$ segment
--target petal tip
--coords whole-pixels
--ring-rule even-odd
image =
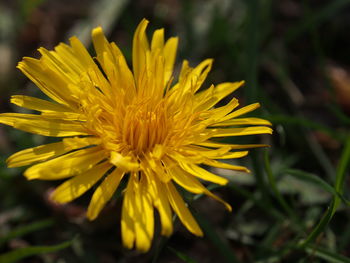
[[[97,26],[99,27],[95,27],[92,31],[92,36],[93,38],[97,36],[98,35],[102,35],[100,34],[104,35],[104,34],[103,30],[101,26]]]

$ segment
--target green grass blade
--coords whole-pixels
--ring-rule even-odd
[[[271,188],[277,200],[285,211],[293,220],[297,221],[297,218],[293,210],[288,204],[280,193],[277,187],[276,181],[271,168],[268,154],[268,150],[265,150],[264,155],[264,160],[265,170],[267,174],[269,183],[270,183]]]
[[[46,220],[42,220],[23,226],[19,227],[13,230],[6,235],[2,237],[0,237],[0,246],[2,245],[9,240],[13,238],[25,235],[32,232],[52,226],[54,222],[52,219],[44,219]]]
[[[326,260],[327,262],[338,263],[350,263],[350,258],[344,256],[337,253],[332,252],[325,249],[314,246],[309,245],[305,248],[305,252],[309,254],[309,255],[313,257],[317,257]]]
[[[292,169],[288,169],[284,172],[286,173],[301,180],[314,184],[327,192],[328,192],[334,196],[338,196],[341,200],[342,202],[348,206],[350,206],[350,201],[346,199],[343,195],[336,191],[336,189],[321,178],[313,174],[305,172],[300,170]]]
[[[301,241],[298,246],[301,248],[305,248],[306,246],[307,245],[316,239],[324,230],[330,221],[332,217],[332,212],[334,208],[334,200],[333,200],[331,205],[329,206],[327,210],[324,214],[321,219],[316,226],[307,237],[307,238]]]
[[[167,248],[177,256],[178,258],[187,263],[195,263],[198,262],[194,260],[187,255],[169,246]]]
[[[31,246],[17,249],[0,255],[0,262],[3,263],[8,263],[17,262],[17,261],[30,256],[54,252],[64,249],[70,246],[72,243],[74,239],[55,245],[49,246]]]
[[[345,178],[347,169],[348,169],[350,161],[350,136],[349,136],[346,142],[345,148],[343,151],[337,170],[335,184],[335,189],[337,193],[341,194],[343,193]],[[337,196],[334,201],[334,208],[332,212],[332,217],[336,211],[336,210],[341,202],[341,199]]]
[[[344,185],[346,172],[349,166],[350,162],[350,136],[348,136],[345,147],[342,154],[341,159],[337,168],[337,173],[335,185],[335,188],[338,193],[343,193],[343,187]]]
[[[332,218],[341,202],[341,198],[337,195],[335,195],[330,206],[320,221],[317,225],[308,236],[308,237],[298,245],[303,248],[304,248],[319,236],[320,232],[321,234]],[[350,137],[348,137],[346,144],[342,153],[340,161],[337,170],[336,178],[335,183],[335,188],[334,186],[336,192],[342,194],[343,192],[343,188],[345,180],[345,176],[350,160]]]
[[[333,195],[338,195],[334,187],[329,184],[321,178],[320,177],[310,173],[305,172],[300,170],[292,169],[289,169],[285,170],[285,173],[296,178],[313,184],[330,193]]]

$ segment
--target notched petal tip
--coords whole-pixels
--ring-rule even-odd
[[[98,215],[96,213],[96,215],[91,213],[90,211],[90,214],[88,210],[86,213],[86,218],[90,221],[92,221],[96,219]]]
[[[29,170],[27,169],[23,174],[27,179],[28,180],[34,180],[39,178],[40,177],[27,172]]]
[[[99,213],[95,213],[94,211],[88,210],[85,215],[86,217],[89,221],[93,221],[98,217]]]
[[[149,23],[149,21],[148,20],[144,18],[143,20],[142,18],[142,20],[137,27],[135,31],[134,38],[138,38],[144,34],[147,27]]]
[[[7,158],[5,161],[8,168],[13,168],[20,167],[23,165],[18,165],[18,163],[16,159],[17,156],[18,158],[18,152],[14,154]]]
[[[38,63],[39,61],[39,59],[37,59],[29,57],[23,57],[21,61],[17,64],[16,68],[20,69],[22,72],[24,68],[29,66],[28,64],[34,63]]]
[[[72,42],[78,42],[76,41],[80,42],[79,38],[75,36],[73,36],[69,38],[69,41],[72,46]]]
[[[273,126],[273,125],[269,120],[263,119],[265,122],[263,125],[269,126]]]
[[[57,193],[55,189],[54,191],[49,194],[49,199],[55,203],[60,204],[65,204],[68,202],[64,202],[61,198],[57,196]]]
[[[151,245],[151,241],[149,242],[144,241],[144,242],[138,245],[136,243],[136,248],[138,252],[143,253],[147,253],[150,249]]]
[[[269,127],[265,127],[265,131],[267,131],[264,133],[268,134],[272,134],[273,133],[273,129]]]
[[[139,26],[142,24],[148,24],[149,22],[149,20],[145,18],[143,18],[139,24]]]
[[[101,26],[99,26],[95,27],[92,31],[92,36],[99,34],[104,34],[103,30]]]
[[[198,237],[204,237],[204,234],[201,228],[200,228],[195,232],[191,232]]]

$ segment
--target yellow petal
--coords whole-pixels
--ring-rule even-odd
[[[108,46],[108,42],[105,36],[101,27],[97,27],[92,30],[92,40],[97,56],[103,56],[103,52],[107,52],[108,49],[107,44]]]
[[[135,244],[137,249],[142,252],[147,252],[150,248],[154,233],[154,211],[153,206],[151,202],[151,198],[150,194],[147,190],[147,178],[142,173],[141,180],[136,188],[135,195],[136,216],[135,229],[136,235],[136,239]],[[134,182],[136,183],[136,179]]]
[[[156,175],[159,180],[166,183],[167,182],[170,180],[171,180],[171,178],[166,172],[163,165],[160,160],[155,159],[151,157],[145,156],[146,160],[147,163],[144,163],[144,165],[148,165],[150,169],[154,170],[153,171]]]
[[[136,82],[137,84],[139,79],[140,79],[142,74],[144,74],[146,66],[146,53],[149,49],[149,46],[147,38],[145,31],[148,24],[148,21],[145,19],[143,19],[138,26],[135,32],[133,40],[132,58],[133,70]]]
[[[192,193],[198,194],[202,194],[203,193],[211,197],[220,202],[226,207],[228,211],[232,210],[231,206],[226,202],[217,196],[213,194],[204,187],[195,177],[181,169],[180,167],[176,166],[169,170],[175,182],[188,191]]]
[[[207,59],[203,61],[197,66],[192,70],[189,73],[185,78],[183,83],[181,83],[181,80],[179,80],[181,87],[184,91],[190,91],[194,94],[201,86],[205,80],[208,74],[211,69],[213,61],[212,59]]]
[[[80,71],[82,72],[87,69],[92,68],[90,69],[95,69],[98,67],[97,66],[88,52],[85,47],[77,37],[72,37],[69,39],[72,49],[73,53],[74,52],[76,60],[79,61],[80,64],[83,68],[84,69]]]
[[[53,72],[59,76],[63,82],[67,84],[69,83],[78,84],[80,77],[80,72],[84,71],[84,69],[80,62],[77,59],[71,47],[61,42],[55,49],[55,51],[50,51],[44,48],[39,48],[38,50],[42,56],[40,59],[40,61],[44,68]]]
[[[42,116],[64,120],[71,120],[86,121],[85,117],[81,113],[72,111],[73,110],[64,105],[28,96],[19,95],[15,95],[11,97],[11,103],[29,109],[35,110],[41,112]]]
[[[69,202],[77,198],[83,194],[99,181],[103,176],[112,166],[110,163],[105,162],[95,166],[88,170],[66,181],[62,184],[57,187],[51,195],[51,199],[61,204]]]
[[[100,139],[93,137],[77,138],[67,138],[60,142],[43,145],[36,147],[23,150],[16,153],[12,155],[6,160],[8,167],[17,167],[29,165],[33,163],[38,162],[44,161],[57,156],[61,155],[70,151],[91,145],[96,145],[100,143]]]
[[[162,50],[164,46],[164,29],[159,29],[154,31],[151,43],[151,50],[154,51],[157,49],[158,49]]]
[[[125,193],[122,206],[121,223],[121,228],[122,240],[123,244],[126,248],[130,249],[134,246],[135,236],[135,222],[134,224],[135,216],[135,210],[133,202],[134,190],[134,184],[133,182],[130,178],[129,181],[125,191]]]
[[[237,117],[252,111],[260,107],[260,104],[258,103],[254,103],[249,105],[248,105],[237,110],[225,116],[226,117],[221,120],[223,121],[230,120]]]
[[[80,83],[84,74],[89,74],[89,80],[92,84],[93,90],[97,87],[107,95],[108,84],[103,75],[81,42],[76,37],[72,37],[70,40],[71,47],[65,44],[61,44],[56,47],[54,51],[48,51],[43,48],[38,49],[42,55],[40,62],[44,65],[42,70],[46,75],[39,75],[41,81],[45,81],[45,83],[53,89],[57,89],[57,87],[64,87],[68,92],[67,94],[63,93],[62,96],[66,102],[73,101],[76,106],[79,106],[79,93],[81,92]]]
[[[213,129],[213,133],[212,137],[218,137],[237,136],[251,135],[260,134],[272,134],[272,129],[268,127],[262,126],[252,126],[254,127],[237,128],[217,129]]]
[[[134,171],[139,169],[139,164],[137,161],[131,160],[133,159],[129,156],[124,156],[117,152],[111,152],[110,155],[110,162],[115,165],[119,168],[124,170],[125,171]]]
[[[14,113],[2,113],[0,116],[0,123],[11,126],[17,129],[29,132],[46,136],[59,137],[73,136],[82,135],[89,135],[83,123],[70,121],[62,120],[46,117],[39,115],[28,114]]]
[[[264,147],[268,147],[268,145],[262,144],[248,144],[244,145],[236,144],[231,144],[216,142],[208,140],[206,141],[205,141],[197,143],[195,144],[198,145],[212,148],[225,147],[230,147],[230,149],[246,149]]]
[[[106,159],[106,155],[104,151],[99,147],[93,147],[84,149],[73,152],[42,163],[37,164],[27,169],[24,173],[28,180],[36,179],[49,180],[53,180],[65,178],[74,176],[92,168],[96,164],[105,159]]]
[[[92,30],[92,39],[95,50],[100,63],[104,63],[103,58],[106,54],[110,60],[114,62],[118,59],[121,58],[125,59],[122,53],[115,43],[109,43],[105,36],[103,31],[101,27],[98,27]],[[104,64],[104,69],[107,68]]]
[[[220,100],[232,93],[246,83],[244,82],[246,81],[241,81],[237,82],[227,82],[216,85],[214,91],[214,96]]]
[[[124,171],[120,169],[117,168],[110,174],[106,177],[102,183],[98,186],[93,195],[89,205],[87,213],[87,217],[91,220],[94,220],[98,215],[108,201],[110,200],[124,175]]]
[[[236,82],[230,83],[232,82],[223,83],[219,84],[211,89],[207,89],[203,91],[199,92],[195,94],[195,100],[196,100],[198,104],[197,108],[199,109],[197,110],[207,110],[211,108],[224,98],[236,90],[243,85],[244,85],[244,81],[239,81],[241,82]]]
[[[195,235],[199,236],[203,236],[203,233],[195,219],[193,217],[182,198],[177,191],[171,181],[166,184],[166,188],[169,201],[174,211],[179,217],[179,218],[183,224],[189,231]]]
[[[250,152],[247,151],[239,151],[235,152],[230,152],[226,154],[212,158],[215,159],[232,159],[241,158],[245,156]]]
[[[234,165],[227,163],[225,163],[214,160],[206,159],[203,163],[207,165],[219,168],[240,171],[249,173],[250,171],[246,167]]]
[[[168,160],[165,163],[168,171],[174,181],[182,187],[188,191],[195,194],[200,194],[204,192],[204,188],[196,178],[195,178],[190,174],[186,172],[178,166],[170,165]]]
[[[153,208],[149,194],[147,191],[147,184],[145,176],[141,174],[140,179],[138,173],[131,173],[125,194],[122,211],[122,234],[123,244],[128,248],[132,248],[134,242],[137,249],[142,252],[145,252],[149,250],[153,236],[154,221]],[[138,181],[142,179],[142,182]]]
[[[217,149],[210,149],[198,146],[193,145],[189,145],[191,146],[183,147],[180,152],[181,153],[193,155],[198,155],[203,156],[209,158],[216,158],[224,155],[228,153],[231,149],[229,146],[222,147]]]
[[[168,83],[168,82],[173,74],[173,70],[175,62],[177,50],[178,42],[178,38],[176,37],[172,37],[167,40],[164,47],[165,71],[164,69],[164,84]]]
[[[67,107],[67,106],[48,101],[28,96],[20,95],[13,95],[15,96],[11,96],[11,103],[25,108],[39,111],[44,112],[48,111],[61,112],[66,112],[71,110]]]
[[[189,61],[185,59],[184,59],[182,63],[182,64],[179,76],[179,83],[183,83],[188,75],[192,70],[193,68],[192,69],[189,65]]]
[[[236,98],[232,98],[230,102],[225,105],[221,107],[215,108],[201,113],[200,116],[207,119],[206,121],[203,121],[203,123],[210,123],[208,124],[219,122],[225,119],[226,119],[227,114],[228,114],[234,110],[239,104],[237,99]]]
[[[106,52],[101,60],[103,60],[102,64],[105,72],[112,87],[111,92],[122,101],[125,100],[125,104],[127,104],[131,101],[134,96],[136,92],[135,84],[134,82],[134,78],[123,56],[117,56],[114,61],[110,58]]]
[[[58,119],[66,121],[71,121],[86,122],[88,117],[80,113],[72,112],[59,112],[47,111],[41,113],[41,116],[50,118],[51,119]]]
[[[119,57],[123,57],[119,49],[115,45],[115,49],[117,50],[116,58],[114,55],[112,45],[108,42],[104,35],[103,31],[101,27],[98,27],[92,30],[92,39],[97,55],[97,59],[108,79],[110,78],[111,71],[115,70],[116,64],[116,60]],[[104,95],[110,99],[115,92],[111,87],[110,83],[106,79],[99,68],[98,68],[94,62],[89,68],[89,76],[91,76],[92,82],[102,91]],[[112,65],[107,65],[106,57]],[[83,57],[87,54],[82,54]],[[90,55],[88,59],[91,59]]]
[[[194,145],[192,145],[182,148],[180,152],[186,157],[187,153],[191,156],[199,155],[207,158],[214,159],[227,159],[240,158],[246,156],[248,153],[248,151],[244,151],[230,152],[231,149],[232,151],[234,145],[230,145],[223,144],[219,145],[224,147],[222,147],[217,149],[210,149]],[[207,144],[206,146],[210,145],[211,144]]]
[[[181,162],[179,163],[180,167],[189,173],[197,177],[206,181],[208,181],[221,185],[225,185],[229,182],[228,181],[227,179],[216,175],[194,164],[188,164]]]
[[[18,63],[17,69],[19,69],[34,83],[48,96],[60,104],[69,105],[73,103],[71,98],[67,97],[67,94],[70,94],[69,90],[67,90],[67,83],[63,82],[57,75],[58,74],[46,68],[44,68],[41,61],[33,58],[24,57],[22,61]]]
[[[115,43],[109,43],[105,37],[103,31],[101,27],[98,27],[93,30],[92,35],[93,44],[97,54],[97,58],[103,69],[109,81],[112,88],[109,92],[120,98],[125,95],[125,98],[130,99],[133,97],[135,92],[134,77],[132,74],[122,53]],[[121,93],[123,90],[124,94]]]
[[[238,125],[264,125],[271,126],[272,124],[267,120],[259,118],[237,118],[229,120],[228,120],[210,125],[210,126],[215,127],[229,126]]]
[[[150,184],[149,189],[150,193],[152,197],[154,206],[158,209],[159,214],[162,227],[161,234],[166,236],[170,236],[172,234],[173,230],[172,217],[172,213],[168,199],[165,190],[165,184],[156,179],[152,173],[145,174],[149,179]]]

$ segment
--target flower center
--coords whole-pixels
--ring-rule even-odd
[[[168,136],[170,123],[167,118],[165,107],[161,104],[154,106],[149,103],[144,104],[142,103],[138,103],[127,106],[123,124],[122,141],[132,151],[138,156],[150,151],[158,144],[164,144]]]

